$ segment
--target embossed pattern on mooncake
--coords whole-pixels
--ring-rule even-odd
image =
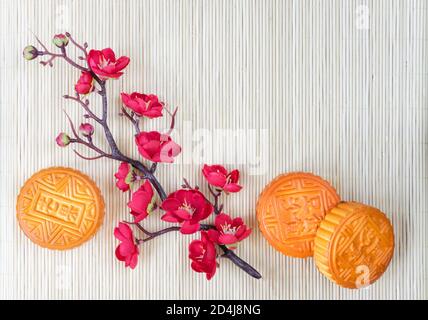
[[[103,221],[104,213],[104,202],[99,189],[90,178],[78,171],[68,168],[54,167],[39,171],[28,180],[22,188],[17,200],[17,217],[21,228],[27,236],[35,243],[45,248],[61,250],[69,249],[80,245],[93,236]]]
[[[329,212],[319,228],[315,241],[315,253],[314,257],[318,268],[322,273],[339,285],[348,288],[360,288],[373,283],[385,272],[392,258],[394,249],[394,237],[392,225],[386,216],[378,209],[355,202],[345,202],[340,204]]]
[[[313,252],[315,235],[321,221],[329,210],[338,204],[340,199],[334,188],[327,182],[319,177],[309,173],[292,173],[282,175],[273,180],[264,190],[260,196],[257,205],[257,215],[261,231],[270,244],[279,251],[289,256],[302,258],[312,256]]]

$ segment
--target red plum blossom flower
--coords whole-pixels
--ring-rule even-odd
[[[205,164],[202,170],[204,176],[210,185],[216,187],[225,191],[225,192],[232,193],[240,191],[243,187],[238,184],[239,178],[239,170],[234,170],[228,173],[224,167],[220,165],[212,165],[210,166]]]
[[[122,56],[117,59],[114,52],[111,48],[107,48],[102,50],[90,50],[87,60],[90,67],[93,72],[99,76],[103,80],[110,78],[118,79],[123,73],[122,70],[129,64],[130,60],[127,56]]]
[[[138,147],[139,152],[144,158],[153,162],[159,162],[172,163],[174,159],[181,151],[181,147],[172,140],[170,136],[156,131],[149,132],[142,132],[136,135],[136,143]]]
[[[150,118],[162,117],[163,103],[159,102],[158,97],[152,94],[148,95],[135,92],[131,94],[121,93],[121,99],[124,104],[138,115],[143,116]]]
[[[210,240],[206,232],[202,231],[201,234],[201,240],[195,240],[190,243],[189,248],[189,258],[192,260],[191,267],[194,271],[201,273],[205,273],[208,281],[214,276],[217,267],[216,256],[217,256],[215,246]]]
[[[131,229],[127,224],[120,222],[118,227],[114,228],[114,236],[121,242],[116,249],[115,254],[118,260],[125,262],[125,266],[133,269],[136,267],[138,260],[139,250],[137,245],[135,241],[133,233]]]
[[[212,242],[223,245],[232,246],[243,240],[249,236],[252,231],[244,224],[243,219],[239,217],[233,219],[228,215],[223,213],[216,216],[215,223],[216,229],[210,229],[207,234]]]
[[[202,193],[196,190],[189,190],[181,189],[169,195],[162,203],[161,208],[167,212],[161,217],[161,219],[168,222],[177,223],[181,224],[180,232],[184,234],[191,234],[197,232],[200,228],[200,221],[205,219],[210,216],[214,209],[212,205],[206,199]]]
[[[140,187],[137,191],[132,194],[132,199],[128,202],[128,206],[131,210],[131,213],[134,217],[136,223],[140,222],[148,216],[156,207],[154,192],[151,184],[147,179]]]
[[[124,192],[129,190],[130,186],[134,180],[134,174],[132,165],[131,165],[126,162],[122,162],[119,167],[117,172],[114,175],[117,180],[116,185],[120,190]]]

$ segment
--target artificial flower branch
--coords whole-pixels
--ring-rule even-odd
[[[260,273],[249,264],[238,257],[236,255],[233,251],[229,249],[224,245],[220,245],[220,248],[224,251],[222,257],[230,260],[240,268],[247,273],[256,279],[260,279],[261,277]],[[126,224],[134,225],[149,237],[142,239],[136,239],[137,244],[140,244],[146,242],[166,233],[180,231],[180,227],[175,226],[166,228],[155,232],[150,232],[143,227],[140,223],[130,222],[125,221]],[[216,228],[215,226],[206,224],[201,224],[200,229],[205,231]]]
[[[143,228],[140,224],[137,224],[138,228],[149,237],[142,239],[136,239],[137,243],[140,243],[149,241],[161,235],[168,233],[168,232],[179,231],[180,227],[176,226],[171,227],[160,230],[156,232],[149,232]]]
[[[91,118],[97,122],[103,127],[106,139],[111,149],[111,154],[107,156],[107,155],[95,149],[91,146],[87,146],[89,147],[102,155],[119,161],[129,163],[139,170],[144,173],[145,178],[149,180],[155,188],[161,198],[166,198],[166,194],[159,182],[150,170],[141,162],[130,158],[122,154],[118,147],[107,123],[108,105],[106,87],[106,81],[101,79],[91,71],[95,80],[100,85],[101,89],[99,92],[102,98],[102,116],[101,118],[95,115],[89,108],[89,100],[82,101],[78,92],[75,97],[64,95],[64,98],[73,100],[79,103],[87,113],[87,117]]]
[[[251,232],[240,218],[233,219],[223,212],[223,205],[219,204],[220,195],[238,192],[242,187],[238,185],[239,171],[235,170],[228,172],[222,165],[204,166],[202,172],[208,182],[209,191],[214,198],[213,203],[200,192],[198,187],[192,188],[185,178],[183,188],[168,196],[154,174],[159,162],[171,163],[182,149],[170,137],[175,125],[176,109],[172,112],[166,109],[163,103],[154,95],[148,95],[135,92],[131,94],[121,93],[121,97],[125,107],[122,107],[120,115],[124,116],[133,124],[136,133],[135,139],[139,152],[143,158],[152,162],[150,166],[124,155],[118,147],[108,125],[108,103],[106,85],[108,79],[117,79],[123,74],[122,70],[129,64],[129,58],[124,56],[117,59],[113,51],[109,49],[87,51],[87,43],[81,45],[75,41],[69,33],[56,35],[52,42],[59,48],[61,53],[52,53],[37,37],[37,41],[44,50],[39,50],[33,46],[26,46],[23,53],[25,59],[32,60],[40,56],[48,56],[47,60],[40,63],[45,66],[49,64],[52,68],[54,59],[61,58],[82,73],[75,87],[76,96],[64,95],[65,99],[77,102],[85,111],[84,118],[93,120],[101,126],[110,149],[108,153],[95,146],[92,140],[94,129],[90,123],[82,123],[77,130],[70,117],[66,114],[73,136],[62,133],[55,138],[58,145],[64,147],[70,144],[81,144],[94,151],[98,155],[93,157],[84,156],[74,149],[76,155],[86,160],[94,160],[102,158],[110,158],[121,162],[119,170],[115,175],[118,188],[123,191],[130,191],[129,210],[135,221],[120,223],[113,233],[121,242],[116,250],[116,257],[133,269],[137,264],[140,245],[167,233],[177,231],[188,235],[199,231],[202,239],[192,241],[189,247],[192,270],[206,274],[207,279],[211,279],[217,268],[217,257],[216,246],[222,250],[222,257],[227,258],[254,278],[261,278],[261,274],[234,253],[237,244],[248,236]],[[150,118],[162,117],[162,111],[166,111],[171,117],[170,129],[163,134],[156,131],[146,132],[140,129],[141,117]],[[167,222],[179,223],[179,226],[173,226],[154,232],[147,231],[140,223],[156,208],[161,208],[165,213],[161,219]],[[102,100],[102,113],[99,117],[91,110],[89,100],[85,97],[95,91],[100,95]],[[80,65],[68,56],[66,48],[69,42],[84,53],[77,58],[86,61],[87,67]],[[140,239],[135,237],[129,225],[134,225],[147,237]],[[214,212],[216,216],[214,225],[199,223],[210,216]],[[132,184],[141,181],[145,181],[136,192],[132,192]],[[152,186],[156,191],[162,203],[158,205],[153,193]]]
[[[82,60],[87,60],[88,56],[88,52],[87,51],[88,45],[86,42],[82,45],[78,44],[74,39],[69,32],[66,32],[65,35],[69,40],[70,42],[84,53],[84,57],[78,57]]]
[[[91,118],[97,122],[101,124],[102,123],[102,119],[99,118],[90,110],[89,105],[89,100],[87,99],[84,101],[81,99],[79,94],[76,94],[76,97],[73,97],[69,95],[64,95],[63,98],[65,99],[69,99],[75,101],[81,105],[87,114],[86,113],[86,117]]]
[[[74,138],[69,138],[70,143],[76,143],[84,145],[89,148],[93,150],[99,154],[99,156],[93,157],[86,157],[82,155],[74,149],[73,151],[80,157],[86,160],[93,160],[98,159],[103,157],[112,158],[114,157],[110,154],[108,154],[97,147],[93,144],[91,136],[87,136],[87,141],[83,140],[79,135],[71,119],[68,114],[64,111],[65,114],[69,122],[70,127],[72,131]]]
[[[45,51],[38,51],[38,55],[41,56],[46,55],[51,57],[46,61],[41,61],[40,63],[45,66],[48,65],[52,67],[53,65],[53,61],[57,58],[62,58],[71,65],[76,68],[82,71],[89,71],[89,69],[82,66],[76,63],[76,62],[69,58],[67,54],[65,48],[66,46],[64,42],[69,40],[62,40],[66,38],[58,35],[57,40],[53,40],[55,45],[55,41],[62,41],[63,44],[61,48],[60,46],[61,54],[58,54],[50,52],[44,44],[36,37],[37,42],[39,43],[44,50]]]

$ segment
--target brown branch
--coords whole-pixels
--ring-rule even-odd
[[[98,156],[92,157],[88,157],[84,156],[77,151],[78,150],[73,149],[74,153],[81,158],[87,160],[96,160],[101,158],[106,157],[106,155],[102,154]]]
[[[42,43],[38,37],[36,37],[37,42],[41,45],[44,50],[45,51],[38,51],[38,54],[42,56],[46,55],[51,57],[46,61],[42,61],[40,64],[53,66],[53,61],[57,58],[61,58],[63,59],[71,65],[76,68],[82,71],[90,71],[90,69],[82,66],[76,63],[76,62],[69,58],[64,47],[62,48],[61,53],[61,54],[54,53],[48,50],[46,46]]]
[[[164,108],[171,117],[170,129],[169,130],[167,133],[168,137],[171,134],[175,126],[175,119],[178,109],[178,107],[175,109],[173,113],[172,113],[167,109],[164,107]]]
[[[132,114],[128,113],[124,107],[122,107],[120,115],[125,116],[133,125],[137,134],[141,132],[139,125],[139,118],[136,119],[135,120],[133,112]]]
[[[68,38],[70,42],[78,48],[84,53],[85,59],[87,59],[88,55],[87,50],[86,50],[88,46],[86,42],[85,42],[83,46],[77,43],[73,38],[69,32],[66,32],[65,34]]]
[[[87,99],[86,102],[85,102],[81,100],[79,95],[77,93],[77,97],[73,97],[69,95],[64,95],[63,98],[72,100],[80,104],[91,118],[95,120],[96,122],[101,123],[102,121],[99,117],[94,114],[89,108],[89,102]]]

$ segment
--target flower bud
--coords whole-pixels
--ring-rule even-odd
[[[80,94],[86,95],[93,91],[95,87],[93,86],[94,81],[93,77],[90,72],[84,71],[81,75],[78,81],[75,86],[75,91]]]
[[[37,48],[31,45],[29,45],[25,47],[23,51],[23,57],[27,60],[32,60],[38,57],[39,54]]]
[[[56,138],[56,142],[58,146],[63,147],[65,147],[70,144],[70,137],[65,133],[60,133]]]
[[[52,40],[54,45],[60,48],[68,45],[69,39],[63,34],[58,34],[54,36],[53,40]]]
[[[88,137],[92,136],[94,132],[94,127],[89,123],[82,123],[79,127],[79,131],[83,136]]]

